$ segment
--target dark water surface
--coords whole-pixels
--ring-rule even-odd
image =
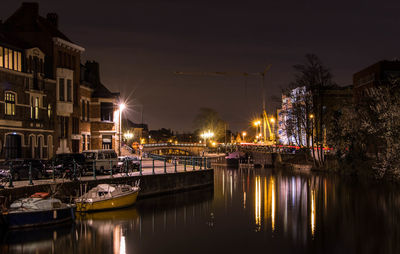
[[[362,184],[334,176],[311,174],[291,174],[274,171],[270,169],[227,169],[222,167],[215,170],[215,184],[214,188],[152,198],[138,201],[135,207],[121,210],[91,214],[77,219],[75,225],[25,231],[3,232],[0,253],[253,253],[400,253],[400,190],[393,187]]]

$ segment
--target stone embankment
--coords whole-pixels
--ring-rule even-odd
[[[54,193],[56,197],[66,200],[79,196],[83,192],[100,184],[134,184],[139,181],[141,189],[138,199],[152,196],[177,192],[206,187],[212,187],[214,183],[214,169],[205,169],[201,170],[182,172],[162,174],[136,175],[133,176],[107,177],[95,179],[92,178],[79,181],[75,181],[53,182],[51,179],[32,186],[28,185],[19,186],[14,188],[7,188],[0,191],[0,195],[9,202],[19,198],[26,197],[37,192],[47,192]]]

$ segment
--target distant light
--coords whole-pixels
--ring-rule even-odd
[[[129,139],[133,138],[133,134],[129,132],[125,132],[127,133],[124,133],[124,137],[125,139]]]

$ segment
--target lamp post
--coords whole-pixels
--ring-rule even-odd
[[[244,130],[242,133],[243,138],[243,142],[245,142],[245,137],[247,134]]]
[[[275,141],[275,119],[276,118],[272,117],[271,116],[270,121],[272,124],[272,140],[275,144],[276,139]]]
[[[125,108],[127,106],[123,103],[120,103],[119,106],[119,143],[118,152],[120,157],[121,155],[121,149],[122,133],[122,112]]]
[[[314,146],[314,114],[310,114],[309,117],[311,120],[311,145],[313,149]]]
[[[254,127],[255,125],[256,131],[256,142],[259,136],[258,131],[258,126],[261,126],[261,121],[259,120],[257,120],[253,122]],[[261,129],[260,132],[261,134]]]

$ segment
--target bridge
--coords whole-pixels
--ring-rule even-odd
[[[143,152],[146,153],[161,155],[170,155],[191,156],[201,156],[206,149],[206,145],[205,144],[193,143],[173,143],[167,142],[169,143],[161,143],[143,144]]]

